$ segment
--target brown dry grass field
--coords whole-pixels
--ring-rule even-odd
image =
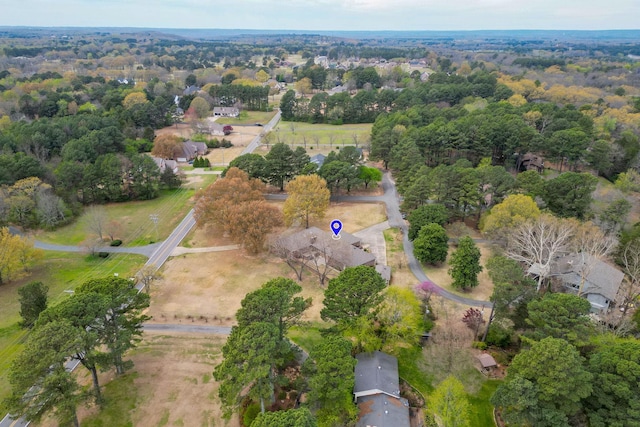
[[[241,250],[232,251],[189,254],[173,258],[163,268],[163,279],[154,283],[151,294],[152,300],[150,312],[156,322],[192,322],[230,325],[244,295],[258,288],[268,280],[281,276],[295,279],[295,274],[282,260],[265,253],[251,257]],[[324,220],[316,221],[311,224],[327,230],[331,219],[339,218],[343,221],[345,231],[354,232],[385,220],[384,206],[380,204],[355,204],[340,203],[331,205]],[[323,292],[315,275],[307,272],[301,285],[303,289],[302,296],[313,298],[314,304],[305,314],[304,320],[320,321],[319,312],[322,306]],[[215,228],[194,231],[185,241],[189,247],[204,247],[233,244],[230,240]]]
[[[449,266],[448,261],[456,247],[450,242],[448,260],[437,267],[431,266],[423,266],[426,274],[433,282],[453,293],[477,300],[488,300],[493,290],[493,285],[484,266],[487,260],[491,255],[491,250],[487,244],[483,243],[476,243],[481,252],[481,256],[480,263],[483,267],[483,271],[478,275],[479,284],[477,287],[465,292],[451,287],[452,280],[448,272]]]
[[[386,220],[385,204],[377,203],[351,203],[341,202],[339,203],[331,203],[327,212],[324,218],[319,220],[311,220],[310,225],[329,231],[330,222],[334,219],[340,219],[343,223],[343,230],[350,233],[356,232],[372,225],[377,224]],[[195,248],[232,245],[234,242],[217,228],[209,228],[205,229],[195,229],[191,231],[183,241],[182,245],[186,247]],[[270,201],[269,203],[282,209],[284,201]],[[376,194],[374,191],[366,194]]]
[[[129,353],[129,357],[134,363],[134,368],[122,377],[114,379],[113,371],[100,375],[106,402],[104,409],[99,412],[95,406],[88,407],[80,406],[78,413],[82,426],[111,426],[115,427],[129,425],[140,427],[171,426],[240,427],[237,415],[227,422],[223,420],[218,398],[218,384],[211,378],[215,365],[221,361],[221,349],[226,339],[226,336],[178,333],[172,335],[156,332],[146,332],[143,340],[136,349]],[[86,370],[80,367],[77,372],[83,382],[87,385],[91,382]],[[47,419],[40,424],[47,427],[58,425],[53,419]]]

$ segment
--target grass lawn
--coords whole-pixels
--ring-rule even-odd
[[[491,427],[495,426],[493,414],[493,407],[490,402],[491,397],[501,382],[500,380],[487,380],[482,383],[482,386],[477,393],[468,395],[469,402],[471,406],[471,415],[470,420],[472,426],[483,427]]]
[[[126,246],[142,246],[166,238],[192,207],[191,201],[196,189],[206,186],[215,180],[216,175],[190,175],[189,178],[194,184],[188,184],[177,190],[167,190],[162,192],[160,197],[147,201],[136,201],[103,205],[108,222],[113,220],[118,222],[122,230],[115,237],[120,238]],[[88,229],[89,211],[87,210],[72,224],[50,232],[39,233],[36,238],[44,242],[67,245],[77,245],[86,239],[92,232]],[[150,214],[156,214],[160,217],[156,230],[150,218]]]
[[[409,348],[399,348],[397,354],[398,362],[399,376],[409,383],[412,386],[422,393],[425,399],[434,388],[432,385],[432,376],[427,372],[425,359],[421,347],[411,347]]]
[[[106,259],[95,257],[90,258],[83,254],[74,253],[52,252],[47,251],[42,262],[36,266],[29,277],[23,280],[13,282],[0,286],[0,412],[3,408],[1,402],[11,392],[7,379],[7,372],[12,361],[21,350],[27,333],[16,324],[20,321],[18,295],[17,290],[26,283],[32,281],[41,281],[49,287],[49,304],[53,305],[66,296],[65,290],[70,290],[90,279],[112,275],[116,273],[124,277],[128,277],[137,271],[147,259],[141,256],[125,254],[112,254]]]
[[[317,322],[312,322],[314,323],[291,327],[288,332],[289,339],[308,353],[313,350],[316,345],[322,341],[322,336],[320,332],[320,329],[327,326]]]
[[[216,123],[222,124],[239,125],[254,125],[255,123],[266,124],[276,115],[276,111],[263,112],[259,111],[241,111],[237,118],[223,117],[217,119]]]
[[[271,143],[282,142],[304,146],[306,137],[307,152],[311,155],[320,152],[328,152],[339,147],[350,145],[355,145],[354,134],[359,146],[364,145],[368,142],[371,132],[372,124],[351,124],[345,125],[311,124],[299,122],[282,122],[282,120],[270,134]]]
[[[134,382],[138,375],[135,371],[114,379],[106,384],[103,389],[103,397],[105,402],[100,412],[92,415],[82,420],[82,425],[88,427],[128,426],[133,426],[131,418],[131,413],[135,410],[138,403],[138,394]]]

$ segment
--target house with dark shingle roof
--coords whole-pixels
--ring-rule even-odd
[[[325,255],[327,259],[327,264],[333,268],[340,271],[348,267],[354,267],[362,265],[371,266],[375,266],[375,256],[361,248],[361,240],[357,237],[344,231],[340,233],[340,238],[336,239],[332,238],[330,233],[323,231],[316,227],[310,227],[310,228],[282,237],[278,241],[279,245],[290,254],[292,258],[307,259],[320,255]]]
[[[398,363],[395,357],[379,351],[368,353],[361,353],[356,355],[357,363],[355,370],[355,378],[354,395],[359,411],[356,427],[410,427],[409,405],[407,400],[400,397]]]
[[[183,156],[181,157],[187,160],[191,160],[198,156],[202,156],[206,154],[208,149],[205,143],[188,140],[188,141],[183,142],[182,146]]]
[[[624,273],[616,268],[590,255],[572,254],[558,259],[552,264],[549,275],[561,283],[568,291],[577,294],[587,299],[591,304],[593,312],[599,312],[606,311],[615,299],[624,278]]]

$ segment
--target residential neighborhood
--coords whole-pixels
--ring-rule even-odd
[[[640,30],[619,27],[633,12],[629,5],[602,15],[598,5],[582,2],[583,19],[570,20],[578,12],[538,4],[527,22],[507,3],[501,9],[464,2],[453,9],[432,3],[400,9],[389,5],[306,4],[304,8],[248,4],[205,6],[156,3],[152,14],[137,1],[119,5],[117,21],[108,21],[112,8],[80,0],[72,5],[62,2],[54,7],[43,4],[26,14],[24,4],[8,5],[0,43],[0,426],[447,427],[564,427],[640,425],[640,101]],[[451,30],[422,30],[434,24],[432,14]],[[501,30],[504,22],[525,26],[520,30]],[[497,29],[476,31],[478,21]],[[217,20],[234,29],[210,28]],[[292,30],[270,30],[289,21]]]

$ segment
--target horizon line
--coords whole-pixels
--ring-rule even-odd
[[[0,23],[0,28],[37,29],[116,29],[139,30],[177,30],[212,31],[266,31],[273,32],[277,31],[288,32],[301,32],[310,33],[317,32],[321,33],[334,32],[357,33],[388,32],[402,33],[413,32],[435,33],[442,32],[487,32],[491,31],[498,32],[526,31],[537,32],[561,32],[565,31],[578,32],[601,32],[624,31],[640,31],[640,27],[636,28],[581,29],[563,28],[552,29],[534,28],[520,28],[500,29],[496,28],[474,29],[375,29],[363,29],[359,30],[343,29],[310,29],[274,28],[238,28],[186,27],[118,26],[107,25],[93,26],[67,25],[6,25]]]

